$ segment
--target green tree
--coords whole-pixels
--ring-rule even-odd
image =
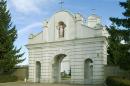
[[[122,26],[126,28],[130,29],[130,0],[125,1],[127,2],[120,2],[120,6],[124,8],[126,10],[121,14],[125,17],[123,18],[110,18],[110,20],[118,26]]]
[[[16,64],[17,64],[23,61],[25,59],[21,59],[19,58],[23,56],[23,52],[22,54],[19,53],[21,49],[17,49],[14,45],[14,43],[17,37],[17,32],[15,26],[12,26],[11,20],[11,16],[9,12],[9,10],[7,10],[7,1],[3,0],[0,0],[0,73],[8,73],[12,72],[12,71]]]
[[[125,18],[113,18],[111,17],[110,19],[113,23],[113,25],[108,28],[108,31],[110,35],[109,39],[109,43],[108,54],[109,54],[108,59],[108,63],[111,64],[119,65],[122,69],[129,70],[130,70],[130,51],[129,53],[130,47],[130,0],[125,1],[127,2],[120,2],[120,6],[123,7],[124,7],[125,11],[125,12],[122,13],[124,17]],[[121,41],[124,41],[124,43],[121,43]]]
[[[113,65],[120,65],[120,68],[122,66],[122,62],[126,62],[122,59],[127,58],[128,61],[129,55],[130,55],[128,51],[130,46],[128,43],[123,43],[120,41],[124,40],[128,35],[129,37],[130,31],[128,30],[123,30],[119,29],[115,26],[110,26],[110,28],[107,28],[110,35],[109,39],[108,37],[109,41],[108,54],[109,54],[108,57],[108,64]],[[130,66],[128,65],[127,65],[128,67]],[[124,64],[123,65],[124,67]]]

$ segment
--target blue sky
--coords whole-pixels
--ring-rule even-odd
[[[28,38],[29,34],[34,33],[40,32],[40,31],[44,30],[42,27],[42,22],[50,17],[56,12],[60,10],[60,6],[58,3],[61,1],[59,0],[7,0],[7,4],[9,9],[11,13],[12,19],[13,24],[17,26],[16,27],[18,31],[18,38],[15,43],[15,44],[18,48],[22,47],[22,48],[21,52],[25,52],[25,55],[22,57],[27,59],[21,64],[28,64],[28,53],[26,47],[23,45],[26,45],[28,42]],[[63,4],[64,9],[71,11],[73,13],[80,13],[86,18],[90,15],[92,14],[92,9],[96,9],[95,12],[96,14],[102,18],[102,23],[105,25],[109,25],[112,23],[109,21],[109,17],[122,17],[121,13],[125,10],[119,6],[119,1],[127,1],[125,0],[63,0],[64,2],[64,6]]]

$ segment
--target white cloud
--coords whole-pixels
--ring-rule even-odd
[[[42,23],[41,22],[38,22],[31,24],[23,28],[18,31],[18,35],[21,35],[26,33],[30,33],[32,29],[40,26],[41,27],[42,27]]]
[[[55,0],[11,0],[17,11],[24,13],[36,12],[37,13],[41,12],[41,7],[40,9],[41,4],[43,8],[44,7],[48,6],[49,3]]]
[[[15,7],[17,11],[26,13],[31,12],[39,12],[40,11],[36,6],[34,2],[30,0],[12,0],[12,2]]]

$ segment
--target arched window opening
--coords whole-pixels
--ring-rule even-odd
[[[63,38],[65,34],[65,28],[66,26],[64,22],[60,21],[58,24],[59,36],[59,38]]]
[[[90,59],[86,59],[84,63],[84,77],[85,83],[91,83],[92,82],[93,72],[93,64],[92,66],[93,61]]]

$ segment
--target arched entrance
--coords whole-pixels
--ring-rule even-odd
[[[37,61],[36,64],[36,82],[39,83],[40,83],[41,73],[41,65],[40,61]]]
[[[61,73],[61,68],[63,60],[64,59],[65,59],[67,55],[63,54],[59,54],[55,56],[54,59],[54,63],[52,65],[52,72],[53,76],[52,74],[53,82],[55,83],[59,83],[60,82],[61,83],[63,81],[62,78],[64,76],[65,72],[62,71]],[[63,68],[62,67],[62,69],[63,69]]]
[[[86,59],[84,63],[84,83],[87,84],[92,84],[93,70],[93,64],[92,66],[93,61],[90,59]]]

